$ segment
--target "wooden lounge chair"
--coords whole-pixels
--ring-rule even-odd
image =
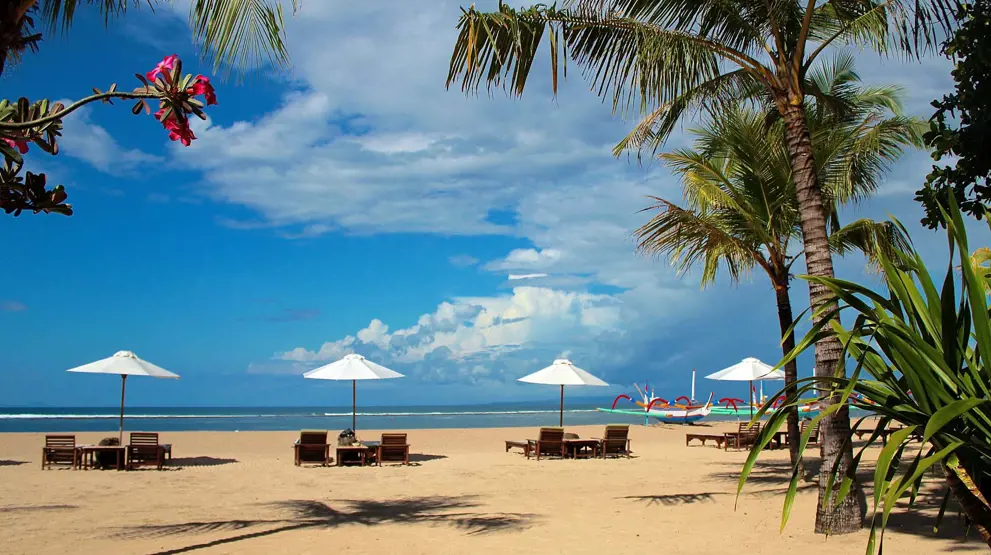
[[[715,441],[717,448],[722,448],[724,443],[726,442],[726,434],[706,434],[686,433],[686,438],[685,443],[687,448],[692,440],[699,440],[703,447],[707,441]]]
[[[75,443],[75,435],[46,435],[45,444],[43,448],[42,469],[49,468],[54,464],[69,465],[74,469],[79,465],[79,453]]]
[[[133,432],[129,434],[129,443],[126,448],[127,458],[127,466],[128,470],[132,470],[137,467],[142,466],[155,466],[157,470],[161,470],[165,462],[167,450],[171,454],[171,445],[166,446],[159,443],[159,433]]]
[[[809,437],[806,447],[810,445],[819,445],[819,422],[816,422]],[[800,433],[804,434],[809,425],[810,420],[802,420],[800,427]]]
[[[760,422],[755,423],[751,427],[748,422],[740,422],[738,426],[738,432],[733,432],[725,433],[724,451],[731,446],[736,449],[741,449],[745,447],[752,446],[755,442],[761,426]]]
[[[552,456],[565,457],[564,429],[559,427],[548,427],[546,428],[541,428],[537,440],[528,440],[529,447],[526,454],[527,458],[534,455],[539,462],[541,456]]]
[[[629,425],[606,425],[603,438],[594,438],[599,440],[598,450],[603,459],[610,455],[625,456],[629,458],[632,452],[630,448],[631,442],[629,438]]]
[[[384,462],[397,462],[408,465],[409,463],[409,446],[406,433],[382,433],[381,441],[377,448],[377,452],[376,456],[378,465],[380,465]]]
[[[505,440],[505,451],[508,452],[512,448],[518,448],[522,449],[524,455],[529,456],[529,449],[530,445],[529,440],[525,441]]]
[[[330,445],[327,440],[328,432],[326,431],[304,430],[300,432],[300,437],[293,446],[294,448],[294,465],[299,466],[303,463],[318,463],[325,466],[329,464],[331,460],[330,451]]]

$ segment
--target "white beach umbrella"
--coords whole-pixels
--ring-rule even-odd
[[[87,364],[67,370],[69,372],[108,374],[121,375],[121,399],[119,429],[119,440],[122,442],[126,378],[130,375],[178,379],[179,375],[175,374],[147,361],[140,359],[132,351],[118,351],[113,356]]]
[[[552,365],[533,373],[518,379],[519,382],[560,386],[560,412],[559,425],[563,426],[564,385],[589,386],[607,386],[610,385],[584,370],[577,367],[570,361],[565,359],[559,359],[554,361]]]
[[[356,380],[373,380],[399,378],[405,377],[404,375],[372,362],[357,354],[349,354],[340,360],[305,373],[302,377],[310,379],[337,380],[351,380],[353,385],[352,392],[352,430],[356,430]]]
[[[782,380],[786,377],[782,369],[775,370],[773,367],[762,362],[759,359],[750,357],[745,359],[737,364],[715,373],[706,376],[707,379],[726,381],[745,381],[750,382],[750,387],[748,391],[748,395],[751,400],[750,404],[751,415],[753,412],[753,382],[767,380]]]

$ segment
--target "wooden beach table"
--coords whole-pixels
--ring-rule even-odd
[[[115,455],[116,465],[116,470],[121,471],[125,469],[126,451],[126,447],[118,445],[105,446],[97,445],[87,445],[78,447],[80,454],[80,467],[85,470],[95,467],[97,458],[103,453],[111,453]]]
[[[336,447],[337,462],[337,466],[343,466],[357,462],[360,466],[365,466],[376,462],[376,455],[380,442],[368,442],[357,445],[340,445]],[[357,461],[351,457],[356,455]]]
[[[600,440],[596,439],[564,439],[566,454],[572,458],[593,458],[597,457]]]

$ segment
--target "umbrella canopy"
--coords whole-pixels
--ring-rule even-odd
[[[405,377],[404,375],[372,362],[357,354],[349,354],[340,360],[307,372],[302,377],[310,379],[337,380],[347,380],[352,381],[352,394],[353,399],[352,408],[352,430],[356,429],[356,381],[400,378]]]
[[[744,381],[751,382],[748,395],[751,399],[750,404],[751,415],[753,412],[753,381],[772,380],[783,380],[785,377],[784,371],[780,369],[776,370],[772,367],[755,358],[749,357],[737,364],[715,373],[706,376],[707,379],[726,381]]]
[[[125,389],[127,376],[146,376],[158,378],[164,378],[179,379],[178,375],[140,358],[130,351],[118,351],[113,356],[67,370],[69,372],[107,374],[121,375],[121,406],[119,426],[119,439],[122,443]]]
[[[527,383],[551,385],[559,385],[561,393],[559,425],[563,426],[564,385],[587,386],[609,386],[607,383],[586,371],[575,366],[571,361],[564,359],[559,359],[554,361],[552,365],[533,373],[518,379],[518,381]]]

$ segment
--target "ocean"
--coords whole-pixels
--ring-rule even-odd
[[[351,427],[351,407],[125,407],[125,430],[142,431],[232,431],[321,429],[340,430]],[[358,407],[357,425],[358,429],[383,429],[476,428],[537,426],[557,426],[559,417],[555,402],[544,402],[449,406],[389,407]],[[119,407],[95,408],[0,408],[0,432],[82,432],[93,431],[112,432],[118,429]],[[565,405],[564,425],[592,425],[612,423],[643,424],[643,418],[598,412],[595,407],[608,407],[612,402],[574,401]]]

